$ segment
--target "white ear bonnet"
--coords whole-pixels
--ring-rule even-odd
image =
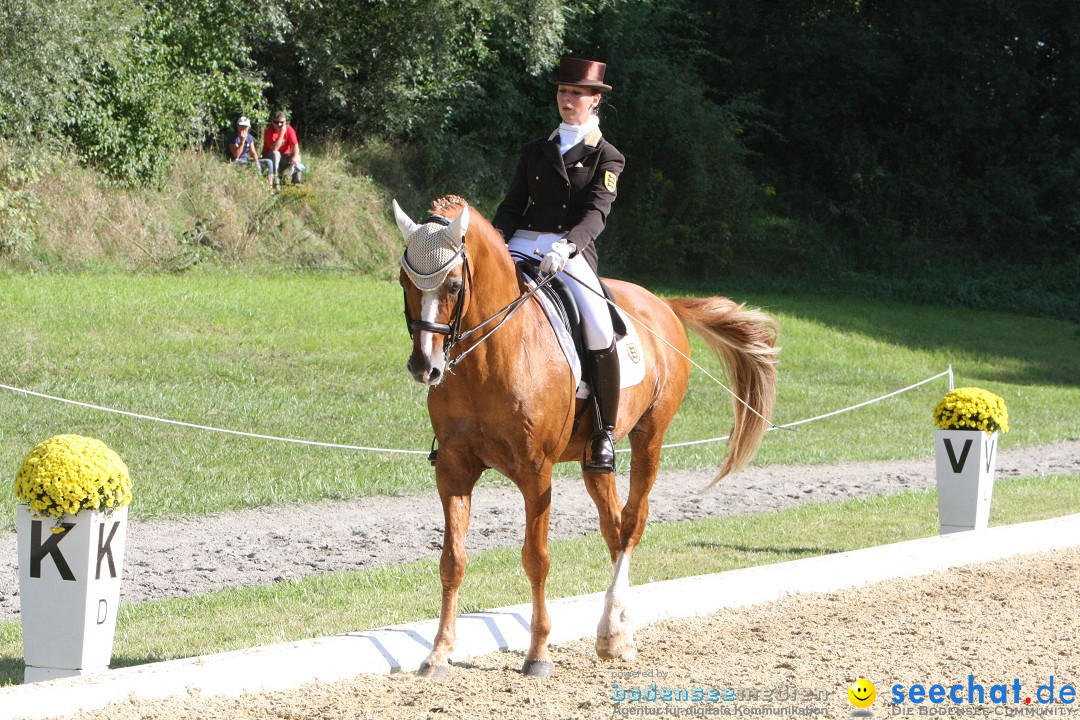
[[[417,225],[406,215],[394,200],[395,217],[405,240],[406,248],[401,260],[401,266],[415,286],[421,290],[431,290],[441,286],[448,274],[464,260],[464,239],[468,223],[468,205],[452,223],[436,215],[421,225]]]

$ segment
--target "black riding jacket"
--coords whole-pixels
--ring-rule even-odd
[[[597,268],[597,256],[593,240],[604,230],[611,205],[617,194],[617,182],[625,163],[625,158],[614,146],[606,141],[598,129],[594,130],[564,155],[560,154],[558,129],[549,136],[532,141],[524,146],[512,182],[505,198],[496,211],[492,224],[508,242],[518,228],[540,232],[566,232],[565,240],[576,245],[575,255],[583,254],[595,272]]]

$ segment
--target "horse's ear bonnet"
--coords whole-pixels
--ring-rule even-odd
[[[440,286],[452,269],[462,262],[464,251],[463,239],[468,226],[468,206],[452,223],[439,216],[434,216],[422,225],[417,225],[406,215],[394,200],[395,217],[406,242],[406,248],[401,260],[401,266],[417,288],[421,290],[431,290]]]

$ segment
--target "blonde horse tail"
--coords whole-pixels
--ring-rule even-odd
[[[734,422],[724,463],[709,488],[726,476],[744,468],[754,456],[768,427],[775,401],[777,379],[776,362],[779,349],[775,346],[778,330],[774,319],[760,310],[746,308],[725,297],[679,298],[665,300],[685,326],[702,337],[727,367],[733,399]]]

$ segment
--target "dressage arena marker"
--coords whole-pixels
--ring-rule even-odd
[[[307,683],[341,681],[361,675],[415,670],[430,651],[439,621],[429,620],[367,631],[106,671],[100,674],[0,688],[0,720],[65,717],[129,699],[132,694],[147,700],[199,693],[208,696],[288,690]],[[1080,513],[1054,519],[951,534],[703,576],[664,581],[631,588],[631,605],[637,628],[667,619],[699,616],[768,602],[793,594],[847,590],[890,579],[906,578],[1009,557],[1080,546]],[[530,604],[459,616],[457,649],[452,658],[458,662],[497,650],[524,651],[529,643]],[[604,602],[603,592],[547,602],[553,625],[550,642],[558,644],[593,636]]]
[[[371,452],[428,456],[431,450],[414,450],[383,448],[323,442],[267,435],[228,429],[164,418],[107,407],[15,387],[0,383],[0,389],[28,396],[60,402],[85,408],[149,421],[238,436],[312,446]],[[906,392],[943,377],[948,377],[948,388],[952,391],[954,383],[953,369],[951,363],[945,371],[890,393],[844,408],[806,419],[769,427],[766,432],[778,429],[788,429],[867,406]],[[728,436],[663,445],[661,449],[666,449],[717,442],[727,440]],[[628,453],[629,448],[616,449],[616,453]]]

